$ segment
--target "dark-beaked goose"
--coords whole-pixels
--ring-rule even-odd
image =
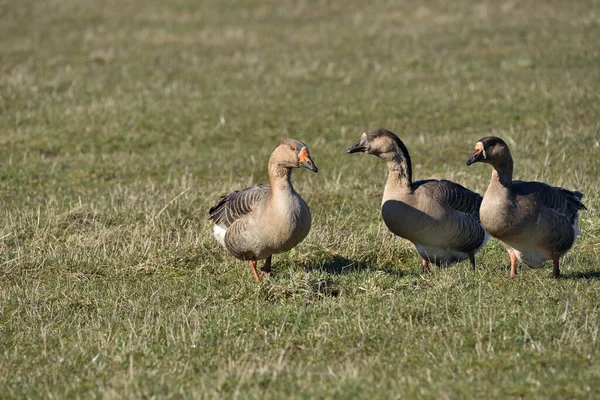
[[[513,160],[507,144],[500,138],[491,136],[482,138],[476,143],[474,153],[467,161],[467,165],[479,162],[488,163],[493,167],[491,181],[484,196],[480,211],[481,222],[488,233],[501,241],[509,253],[511,264],[510,277],[517,275],[517,260],[531,267],[541,267],[546,260],[553,260],[553,277],[560,277],[559,260],[572,246],[579,233],[578,222],[578,211],[586,209],[582,202],[583,194],[578,191],[572,191],[538,182],[513,181]]]
[[[224,196],[209,210],[209,220],[214,223],[213,233],[218,242],[235,257],[241,260],[248,261],[255,280],[260,281],[256,268],[257,260],[266,259],[261,276],[269,275],[272,255],[290,250],[306,237],[311,227],[311,213],[306,203],[294,189],[290,180],[292,168],[304,167],[316,173],[318,169],[310,156],[307,146],[302,142],[292,139],[284,139],[273,151],[268,162],[269,184],[249,187]]]
[[[424,180],[413,182],[411,160],[406,146],[395,134],[385,129],[378,129],[363,133],[360,140],[346,151],[350,153],[362,152],[374,155],[387,162],[388,176],[382,200],[382,218],[391,232],[412,242],[423,260],[423,270],[427,272],[430,261],[440,266],[454,263],[468,258],[475,269],[475,254],[485,244],[489,237],[481,225],[479,219],[479,207],[482,199],[480,195],[456,183],[446,180]]]

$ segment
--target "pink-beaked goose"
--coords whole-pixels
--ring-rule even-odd
[[[467,162],[467,166],[480,161],[492,165],[492,176],[481,206],[480,215],[483,226],[490,234],[500,240],[507,250],[511,261],[510,277],[517,275],[517,260],[531,267],[541,267],[546,260],[553,260],[553,277],[560,277],[559,260],[572,246],[579,233],[578,222],[578,211],[586,209],[582,202],[583,194],[578,191],[572,191],[538,182],[513,181],[513,160],[507,144],[500,138],[491,136],[482,138],[476,143],[474,152]]]
[[[301,242],[308,235],[311,225],[311,213],[306,203],[294,189],[290,180],[292,168],[304,167],[316,173],[318,169],[310,156],[307,146],[301,142],[290,138],[281,141],[271,154],[268,163],[269,184],[249,187],[224,196],[209,210],[209,220],[214,223],[213,233],[218,242],[223,246],[236,258],[249,262],[254,278],[258,283],[260,279],[256,269],[257,260],[266,259],[261,276],[269,275],[272,255],[288,251]]]
[[[382,200],[382,218],[391,232],[412,242],[423,260],[423,270],[428,271],[430,261],[441,266],[468,259],[475,269],[475,255],[486,242],[489,237],[480,223],[478,214],[482,196],[456,183],[445,180],[430,180],[412,181],[412,173],[411,158],[405,145],[395,134],[385,129],[378,129],[363,133],[360,140],[346,151],[350,153],[361,152],[374,155],[387,162],[388,176]]]

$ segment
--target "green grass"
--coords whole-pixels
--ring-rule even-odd
[[[466,398],[600,398],[600,263],[599,254],[600,26],[599,1],[530,1],[444,2],[342,1],[127,1],[0,1],[0,397],[13,398]],[[386,127],[402,137],[413,157],[415,178],[448,178],[483,193],[491,171],[486,165],[464,166],[478,138],[492,134],[506,138],[516,160],[516,179],[539,180],[583,191],[588,211],[581,214],[582,236],[564,261],[561,280],[550,279],[550,271],[521,269],[518,279],[508,279],[508,256],[496,240],[476,256],[480,267],[472,272],[467,262],[422,276],[418,256],[408,243],[390,234],[382,223],[379,208],[385,177],[385,165],[373,157],[344,154],[365,129]],[[274,258],[276,275],[256,285],[247,266],[227,255],[212,238],[206,210],[224,193],[266,180],[266,160],[277,141],[288,136],[307,142],[320,172],[294,171],[293,183],[312,209],[313,227],[307,239],[293,251]]]

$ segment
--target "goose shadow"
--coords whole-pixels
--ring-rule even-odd
[[[305,263],[304,267],[307,272],[316,271],[320,271],[335,275],[354,273],[364,271],[376,272],[380,271],[399,278],[407,275],[407,273],[396,269],[376,267],[372,262],[354,260],[338,254],[334,254],[324,261],[314,262],[309,262]]]
[[[587,270],[585,271],[579,271],[566,273],[562,273],[559,279],[572,280],[600,280],[600,270]]]
[[[322,271],[331,274],[343,274],[371,269],[367,262],[353,260],[338,254],[329,256],[327,260],[318,262],[310,262],[305,263],[304,267],[307,272],[316,271]]]

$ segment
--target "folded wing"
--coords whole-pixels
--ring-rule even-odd
[[[253,210],[255,206],[265,200],[270,195],[270,187],[267,183],[266,185],[254,186],[230,193],[221,197],[218,203],[209,209],[209,220],[221,228],[226,229],[239,219]]]

